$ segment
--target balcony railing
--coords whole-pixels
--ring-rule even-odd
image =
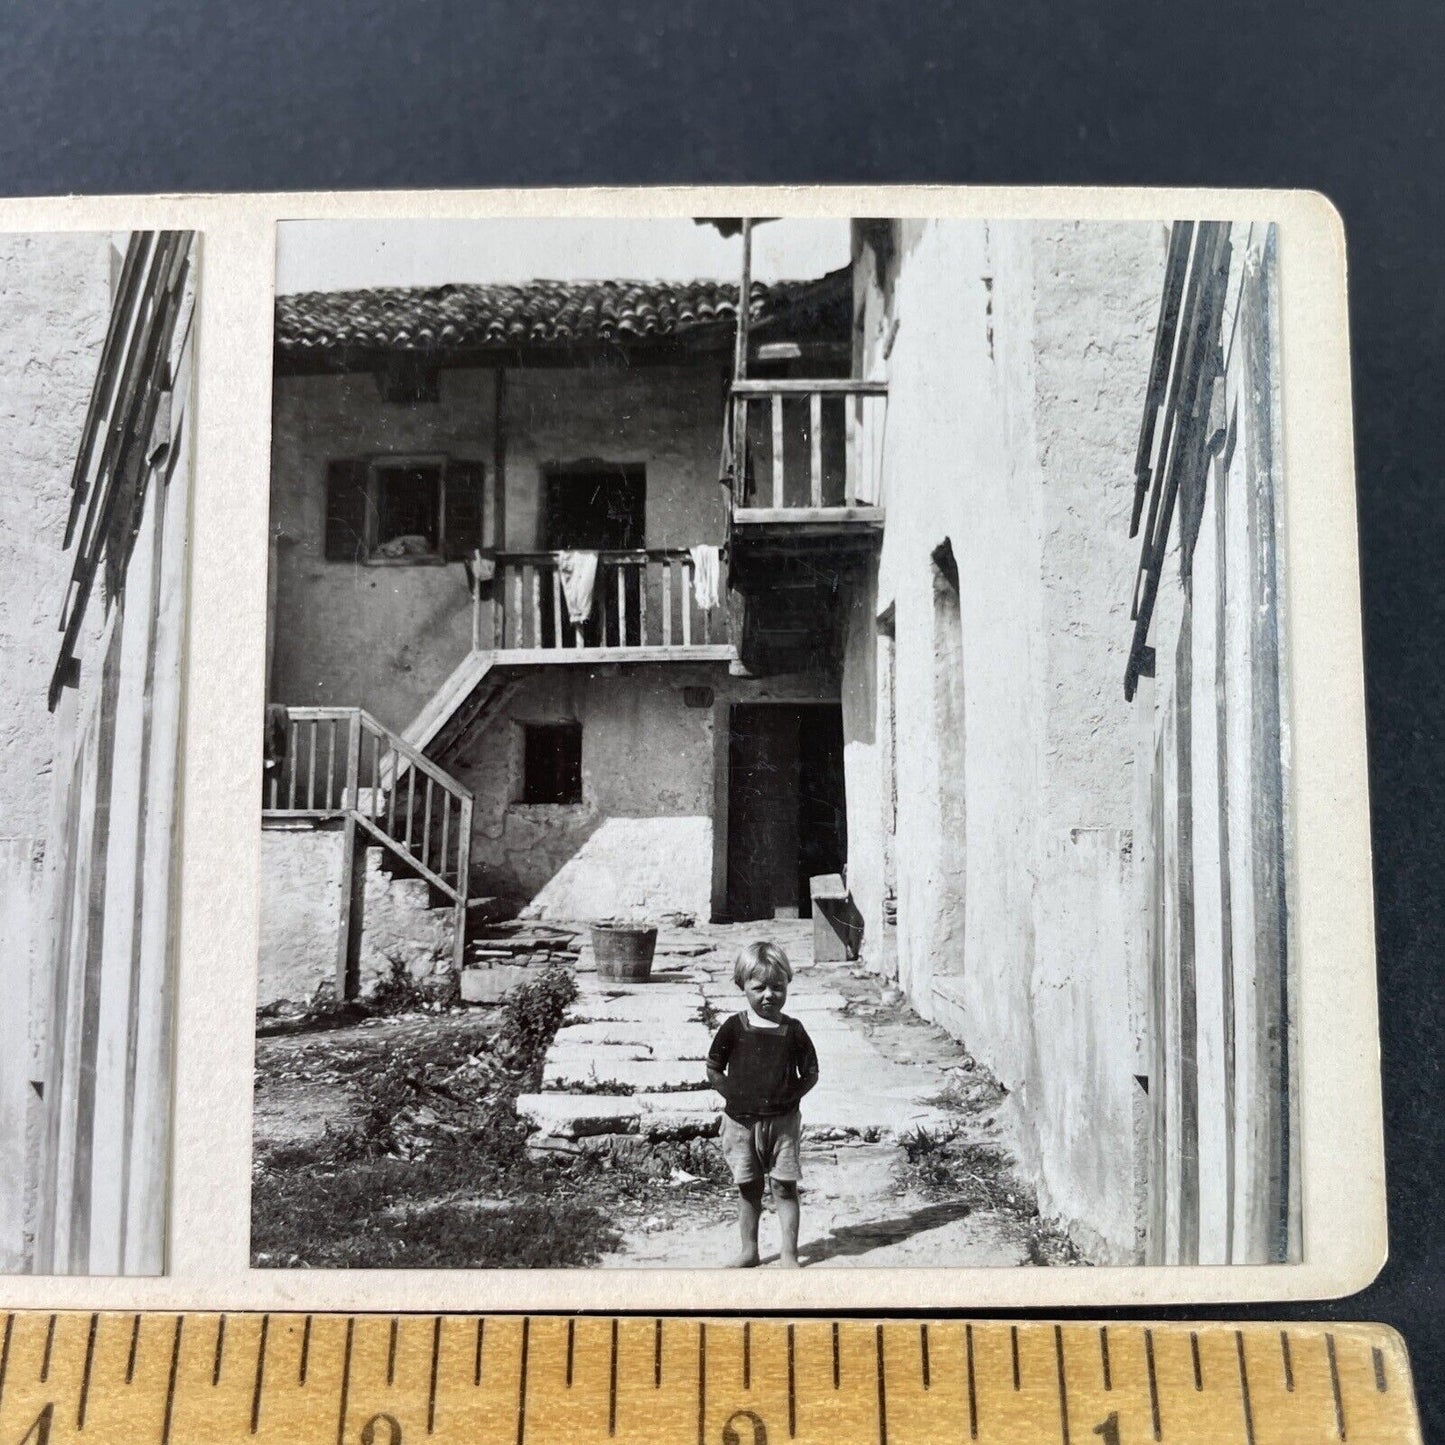
[[[887,400],[887,382],[849,379],[774,379],[737,381],[732,385],[727,466],[731,477],[734,513],[782,512],[836,513],[881,506],[881,460]]]
[[[719,580],[719,604],[706,608],[698,606],[695,589],[695,564],[688,550],[600,550],[589,615],[582,621],[573,621],[555,555],[549,552],[508,552],[493,554],[495,572],[489,591],[479,588],[474,605],[474,647],[506,655],[509,661],[593,660],[602,655],[623,660],[670,655],[723,658],[731,656],[724,578]]]
[[[446,772],[360,708],[296,707],[286,708],[286,734],[273,749],[264,785],[263,812],[270,819],[351,819],[370,839],[390,849],[454,902],[465,906],[473,803],[471,794]]]

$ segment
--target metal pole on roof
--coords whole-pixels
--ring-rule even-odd
[[[736,380],[744,379],[747,373],[748,335],[750,311],[752,238],[753,220],[745,217],[742,221],[742,264],[738,300],[734,376]]]

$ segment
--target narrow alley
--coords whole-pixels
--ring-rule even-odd
[[[1067,1244],[1040,1224],[1027,1189],[1016,1182],[1003,1092],[954,1039],[911,1012],[898,993],[855,964],[813,963],[810,921],[776,920],[769,923],[662,928],[650,982],[631,985],[600,980],[588,946],[579,961],[579,993],[547,1054],[540,1092],[517,1099],[518,1112],[537,1126],[533,1148],[627,1153],[715,1134],[720,1101],[705,1083],[703,1062],[714,1030],[742,1001],[731,980],[736,949],[762,931],[785,948],[796,971],[785,1009],[803,1022],[819,1051],[821,1081],[804,1103],[802,1262],[806,1265],[982,1266],[1045,1262],[1069,1256]],[[678,1170],[653,1213],[622,1223],[623,1243],[604,1266],[701,1267],[724,1264],[737,1249],[731,1197]],[[763,1264],[776,1258],[776,1227],[764,1218]]]

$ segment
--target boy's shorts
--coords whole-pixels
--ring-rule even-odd
[[[724,1113],[721,1120],[720,1146],[735,1183],[741,1185],[761,1180],[765,1175],[782,1182],[798,1182],[801,1177],[800,1159],[801,1113],[795,1107],[789,1114],[763,1118],[751,1124],[740,1123]]]

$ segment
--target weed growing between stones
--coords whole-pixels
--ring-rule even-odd
[[[955,1201],[978,1210],[1012,1214],[1025,1226],[1030,1263],[1041,1265],[1088,1263],[1063,1229],[1040,1217],[1034,1192],[1017,1177],[1008,1152],[995,1145],[965,1139],[960,1132],[945,1128],[932,1130],[920,1125],[898,1136],[901,1157],[894,1170],[900,1187],[914,1188],[928,1197]]]

